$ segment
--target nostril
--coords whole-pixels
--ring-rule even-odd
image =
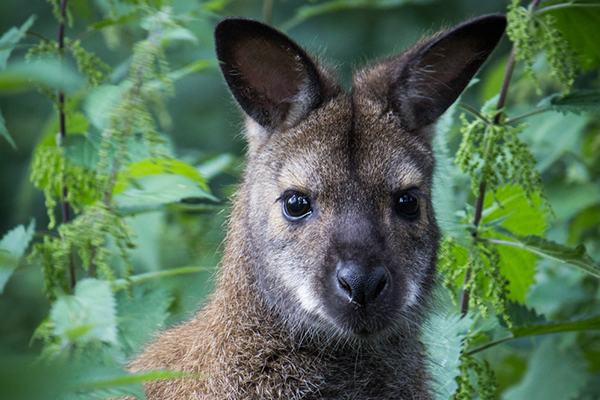
[[[339,274],[339,270],[337,276],[339,285],[346,294],[351,297],[352,295],[352,289],[350,285],[343,276]]]
[[[364,306],[376,300],[384,290],[388,283],[388,275],[386,269],[382,267],[369,268],[365,268],[351,262],[344,262],[339,265],[337,271],[337,277],[338,285],[343,295],[348,297],[351,302]]]

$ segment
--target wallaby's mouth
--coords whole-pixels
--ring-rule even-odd
[[[335,279],[335,285],[333,290],[329,290],[325,300],[325,309],[329,321],[342,336],[366,340],[374,339],[379,337],[386,332],[395,324],[395,316],[401,305],[394,299],[391,278],[385,269],[374,271],[367,276],[355,276],[343,269],[338,268]]]

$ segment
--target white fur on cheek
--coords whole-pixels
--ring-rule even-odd
[[[316,295],[311,291],[310,284],[301,274],[294,270],[293,266],[286,265],[287,268],[282,268],[280,276],[284,282],[286,287],[291,289],[303,310],[311,314],[319,314],[320,305]]]
[[[407,299],[405,307],[410,307],[416,304],[417,299],[419,295],[419,285],[412,280],[408,279],[410,280],[407,281],[408,291]]]

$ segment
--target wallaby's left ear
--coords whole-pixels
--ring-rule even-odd
[[[503,34],[506,26],[506,18],[502,15],[487,15],[464,23],[408,53],[406,57],[400,56],[397,68],[388,91],[388,100],[407,130],[411,131],[435,122],[459,96],[496,46]]]
[[[304,118],[311,111],[317,107],[333,92],[337,91],[337,83],[332,84],[319,68],[301,47],[284,34],[271,27],[256,21],[239,18],[227,18],[218,24],[215,31],[216,50],[222,72],[233,95],[246,114],[270,133],[285,126],[293,126]]]

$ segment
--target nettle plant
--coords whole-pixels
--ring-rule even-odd
[[[598,394],[600,347],[598,300],[600,267],[580,242],[591,242],[599,254],[600,195],[572,212],[564,212],[570,200],[555,193],[565,184],[549,172],[573,143],[559,140],[565,135],[584,136],[585,185],[595,185],[600,181],[600,137],[594,113],[600,112],[600,89],[576,89],[594,81],[589,72],[600,67],[600,52],[595,40],[600,34],[600,1],[586,0],[564,2],[534,0],[530,5],[514,0],[508,5],[508,37],[514,45],[507,62],[491,66],[491,73],[475,85],[485,86],[489,99],[480,110],[459,101],[439,123],[436,149],[439,158],[435,198],[437,214],[445,234],[439,258],[440,286],[424,335],[437,399],[481,399],[592,398]],[[130,223],[130,217],[144,212],[168,209],[206,210],[218,200],[208,190],[207,179],[227,167],[231,158],[221,158],[196,167],[176,158],[161,125],[168,118],[163,100],[174,95],[174,81],[212,64],[201,60],[171,72],[164,50],[174,40],[195,40],[184,24],[201,13],[222,12],[227,2],[201,2],[197,11],[182,15],[157,0],[111,2],[107,16],[71,40],[63,34],[71,19],[68,0],[53,1],[59,34],[58,41],[42,39],[28,51],[30,74],[20,78],[19,85],[37,84],[39,91],[53,102],[57,117],[34,152],[31,168],[31,182],[45,194],[49,227],[19,226],[6,234],[0,243],[0,292],[23,258],[42,268],[45,292],[52,303],[50,312],[33,337],[44,342],[42,360],[27,373],[49,384],[39,391],[49,398],[112,398],[129,394],[143,398],[142,381],[183,376],[166,370],[134,375],[124,372],[125,362],[166,318],[172,300],[166,290],[137,284],[166,276],[207,270],[203,267],[188,267],[135,274],[129,257],[136,233]],[[146,36],[133,47],[127,77],[116,82],[111,68],[83,46],[85,36],[129,22],[137,22]],[[289,29],[310,17],[348,7],[388,7],[379,3],[347,0],[304,5],[283,26]],[[0,73],[6,69],[10,52],[32,28],[35,17],[0,37]],[[574,293],[586,284],[591,294],[565,306],[545,293]],[[0,134],[15,146],[0,116]],[[265,18],[269,20],[274,3],[265,0]],[[456,124],[453,118],[458,108],[463,111]],[[539,347],[520,338],[538,339]],[[492,76],[503,76],[495,87]],[[565,332],[547,339],[545,334]],[[557,317],[551,321],[543,313]]]

